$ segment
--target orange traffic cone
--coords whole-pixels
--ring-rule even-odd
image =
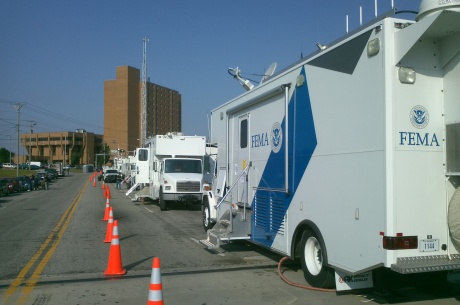
[[[110,209],[109,199],[106,200],[106,205],[105,209],[104,218],[101,220],[105,221],[108,221],[109,217]]]
[[[104,243],[110,243],[112,240],[113,222],[114,222],[113,217],[113,212],[112,207],[109,207],[109,215],[106,232],[106,239],[105,237]]]
[[[96,187],[96,179],[94,179],[93,182],[93,187]]]
[[[102,183],[101,188],[104,189],[105,189],[105,183],[103,179],[102,178]]]
[[[122,275],[126,274],[126,269],[122,268],[121,252],[120,248],[118,232],[118,223],[115,219],[114,223],[110,249],[107,269],[105,270],[104,275]]]
[[[111,195],[110,188],[108,185],[105,187],[105,196],[107,199],[111,199]]]
[[[147,305],[164,305],[162,290],[161,274],[160,267],[160,259],[156,257],[154,257],[153,261],[151,278]]]
[[[91,183],[93,180],[93,176],[91,174],[89,179]]]

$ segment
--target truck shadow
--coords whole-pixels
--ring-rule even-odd
[[[450,299],[454,301],[460,301],[460,273],[434,272],[415,274],[400,274],[384,268],[381,268],[373,273],[374,283],[374,287],[366,289],[335,292],[338,296],[345,295],[353,295],[360,298],[364,298],[363,302],[374,302],[380,304],[396,304],[427,301]],[[244,241],[234,241],[229,243],[223,243],[219,249],[207,249],[209,252],[218,254],[227,252],[231,253],[240,252],[249,252],[253,251],[266,258],[278,263],[283,256],[272,252],[257,245]],[[296,274],[295,277],[299,286],[308,286],[308,284],[303,278],[303,271],[299,260],[286,260],[280,269],[287,271],[291,274]]]

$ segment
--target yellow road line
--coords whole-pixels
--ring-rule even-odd
[[[51,242],[52,240],[53,242],[51,246],[38,264],[33,274],[29,278],[25,284],[17,304],[20,305],[25,304],[29,296],[37,282],[41,273],[53,255],[67,228],[77,207],[83,193],[86,189],[88,184],[87,180],[84,185],[72,202],[68,209],[66,210],[58,223],[32,258],[24,267],[10,285],[4,294],[5,300],[4,299],[6,305],[13,294],[14,294],[17,289],[23,282],[26,275]],[[57,232],[57,237],[54,236]]]

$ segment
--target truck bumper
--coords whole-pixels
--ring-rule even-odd
[[[398,258],[396,264],[392,264],[391,267],[392,270],[403,274],[429,272],[437,271],[460,270],[460,254],[454,254],[449,257],[446,255],[437,255],[417,257],[410,257]]]
[[[200,193],[194,193],[190,194],[182,193],[164,193],[163,196],[164,200],[169,201],[174,201],[192,203],[201,203],[202,199],[202,194]]]

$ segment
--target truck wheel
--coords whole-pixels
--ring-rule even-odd
[[[312,286],[320,288],[330,288],[334,287],[335,279],[333,270],[325,265],[323,251],[320,243],[316,236],[309,230],[303,232],[301,243],[301,261],[302,267],[306,281]]]
[[[451,240],[456,250],[459,251],[460,249],[460,222],[458,218],[460,215],[460,187],[457,187],[451,199],[449,204],[448,217],[448,223],[450,234]]]
[[[202,214],[202,219],[204,230],[206,231],[213,228],[214,224],[210,219],[210,211],[209,204],[206,196],[204,199],[203,197]]]
[[[166,202],[163,198],[163,192],[162,188],[160,188],[159,197],[159,203],[160,209],[161,211],[165,211],[167,208]]]

